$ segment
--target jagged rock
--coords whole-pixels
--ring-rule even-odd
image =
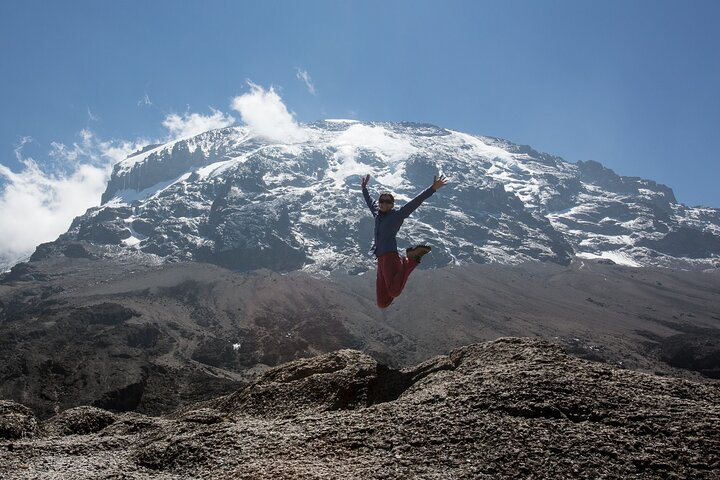
[[[96,259],[97,257],[89,252],[84,244],[78,243],[70,243],[65,246],[63,251],[64,255],[71,258],[77,258]]]
[[[219,410],[239,415],[249,415],[265,417],[293,416],[302,413],[362,408],[373,404],[395,399],[410,385],[413,375],[394,370],[379,364],[370,356],[351,350],[342,350],[312,358],[298,360],[266,372],[255,382],[240,391],[214,403]]]
[[[687,227],[683,227],[669,233],[659,240],[654,240],[648,239],[640,242],[641,245],[646,246],[663,253],[677,257],[704,258],[716,256],[720,250],[720,236],[714,234],[710,232],[700,231]]]
[[[4,400],[0,400],[0,439],[17,439],[34,435],[36,432],[38,424],[33,412],[25,406],[12,401]]]
[[[81,406],[66,410],[55,416],[44,424],[44,429],[51,434],[62,435],[85,434],[94,433],[99,431],[115,422],[116,416],[112,413],[105,410],[89,406]]]
[[[78,232],[77,239],[84,240],[102,245],[118,245],[122,240],[130,237],[131,233],[129,229],[125,227],[118,221],[103,221],[89,225],[83,225]]]
[[[147,236],[152,236],[155,232],[155,228],[152,222],[140,219],[137,219],[132,222],[132,226],[134,230],[141,234]]]

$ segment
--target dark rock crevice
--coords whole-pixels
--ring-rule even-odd
[[[103,396],[95,401],[92,405],[106,410],[122,412],[129,411],[134,411],[138,406],[142,399],[148,379],[144,377],[141,381],[127,385],[124,387],[106,392]]]
[[[701,329],[697,332],[680,334],[671,336],[663,340],[660,345],[661,359],[673,367],[696,371],[709,378],[720,379],[720,330],[714,329]]]

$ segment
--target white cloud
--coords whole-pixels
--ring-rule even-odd
[[[80,131],[80,140],[69,147],[61,143],[53,143],[49,156],[52,161],[43,167],[31,158],[22,156],[22,147],[31,141],[28,137],[23,138],[14,152],[23,166],[21,172],[14,172],[0,163],[0,180],[4,181],[0,191],[0,247],[0,263],[12,263],[31,254],[38,244],[53,240],[66,231],[74,218],[82,214],[90,207],[98,205],[111,171],[112,165],[137,149],[142,142],[134,143],[122,141],[100,141],[90,130]]]
[[[251,91],[232,100],[232,108],[240,113],[242,121],[256,134],[276,141],[285,142],[302,141],[308,136],[295,121],[292,114],[288,110],[280,97],[272,87],[268,90],[248,81]]]
[[[235,122],[235,118],[220,111],[211,108],[213,113],[209,116],[202,115],[197,113],[185,113],[181,116],[177,114],[169,114],[162,123],[169,131],[172,140],[191,137],[210,130],[230,126]]]
[[[314,85],[307,71],[296,67],[296,74],[297,78],[303,81],[308,89],[309,93],[316,96],[316,90]]]
[[[30,137],[22,137],[13,152],[22,169],[17,172],[0,163],[0,265],[10,265],[30,255],[38,244],[54,240],[66,231],[74,218],[84,213],[88,208],[99,205],[114,164],[123,160],[130,154],[149,144],[189,137],[213,129],[231,126],[236,118],[212,108],[210,115],[190,113],[168,115],[162,123],[170,133],[165,140],[139,139],[133,142],[121,140],[105,141],[97,137],[92,131],[85,129],[79,132],[77,141],[69,145],[53,141],[48,155],[42,162],[23,156],[23,147],[34,140]],[[268,92],[250,83],[252,92],[234,99],[233,104],[241,113],[244,121],[261,135],[300,138],[303,134],[278,96],[271,88]],[[146,93],[137,105],[153,105]],[[91,120],[99,120],[88,107],[87,113]]]

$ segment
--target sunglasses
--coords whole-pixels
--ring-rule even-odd
[[[394,200],[388,199],[380,199],[379,202],[381,204],[393,204],[394,202]]]

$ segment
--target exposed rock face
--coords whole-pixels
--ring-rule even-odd
[[[461,348],[410,369],[392,371],[359,352],[343,351],[287,364],[266,372],[258,381],[227,397],[188,408],[166,418],[149,418],[134,414],[119,414],[113,423],[96,433],[63,437],[48,432],[39,438],[0,442],[0,474],[9,479],[130,477],[135,478],[506,478],[715,478],[720,467],[720,387],[631,372],[566,356],[558,346],[538,340],[508,338]],[[382,385],[393,391],[393,395],[373,395]]]

